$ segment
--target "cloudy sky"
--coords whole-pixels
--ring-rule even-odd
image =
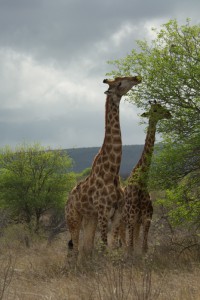
[[[200,0],[194,0],[122,0],[103,0],[99,1],[89,0],[0,0],[0,146],[11,145],[12,147],[23,142],[39,142],[44,146],[67,148],[101,146],[104,135],[104,117],[105,97],[104,92],[107,88],[102,82],[110,68],[106,61],[122,57],[129,53],[135,46],[135,39],[152,39],[151,27],[157,27],[173,18],[184,23],[187,17],[191,18],[193,23],[199,23]],[[143,144],[145,139],[144,126],[139,125],[139,111],[132,105],[122,100],[120,110],[123,145]]]

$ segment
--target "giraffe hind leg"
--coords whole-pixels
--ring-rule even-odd
[[[142,211],[141,212],[142,221],[143,229],[143,238],[142,249],[143,253],[146,253],[148,250],[148,237],[149,231],[151,224],[151,222],[153,214],[153,208],[149,193],[148,192],[144,192],[142,195],[142,198],[143,206],[145,206],[145,209]]]
[[[153,207],[151,201],[149,201],[148,209],[143,217],[143,243],[142,247],[143,253],[146,253],[148,250],[148,237],[149,231],[151,224],[152,217],[153,213]]]
[[[134,239],[134,245],[138,247],[139,243],[139,236],[140,232],[141,222],[140,221],[136,222],[136,223],[134,227],[134,235],[133,233]]]
[[[74,213],[73,216],[71,214],[67,219],[68,228],[69,230],[71,235],[71,239],[68,243],[68,256],[72,256],[75,258],[79,257],[78,256],[79,244],[79,235],[81,227],[82,218],[81,217],[78,213]]]
[[[144,222],[143,227],[143,240],[142,249],[143,253],[146,253],[148,250],[148,235],[151,223],[151,220],[150,219],[146,219]]]

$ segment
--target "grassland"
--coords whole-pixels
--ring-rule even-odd
[[[129,259],[121,250],[115,251],[108,250],[106,253],[100,253],[97,246],[92,257],[87,261],[83,258],[76,267],[69,267],[67,259],[67,249],[66,245],[67,233],[63,233],[57,236],[51,245],[47,245],[47,241],[46,236],[42,234],[38,237],[30,234],[22,225],[9,225],[2,233],[0,239],[0,299],[11,300],[9,299],[30,300],[65,300],[77,299],[86,300],[123,300],[127,299],[146,300],[154,300],[158,299],[163,300],[195,300],[200,299],[200,246],[197,233],[193,234],[184,229],[178,230],[172,234],[165,222],[159,223],[154,219],[151,229],[150,238],[150,248],[148,254],[144,256],[138,251]]]

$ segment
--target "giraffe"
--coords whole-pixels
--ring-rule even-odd
[[[95,232],[98,223],[100,232],[103,245],[107,245],[107,240],[108,222],[115,209],[120,206],[123,201],[123,193],[119,181],[119,173],[122,151],[121,133],[119,115],[119,106],[121,98],[135,85],[139,84],[142,79],[138,76],[132,77],[118,77],[113,80],[104,79],[103,83],[109,84],[108,90],[104,93],[107,95],[105,109],[105,134],[103,144],[93,162],[90,174],[87,178],[79,183],[71,192],[66,203],[65,212],[66,220],[71,236],[71,240],[69,244],[75,258],[78,256],[79,240],[79,235],[82,224],[83,226],[83,231],[84,235],[83,244],[83,249],[86,254],[91,252],[93,247]]]
[[[144,253],[148,251],[148,234],[150,227],[152,217],[153,213],[153,208],[148,189],[148,176],[154,147],[156,130],[156,126],[159,120],[172,118],[170,112],[164,107],[160,104],[155,101],[152,104],[149,100],[150,106],[150,110],[140,116],[149,118],[149,122],[143,151],[141,157],[128,178],[126,187],[124,189],[124,206],[122,210],[122,215],[120,219],[115,225],[113,229],[113,237],[115,244],[117,240],[119,234],[124,247],[126,244],[125,231],[126,225],[128,228],[128,249],[130,253],[134,247],[134,242],[137,242],[141,225],[143,226],[143,236],[142,249]]]

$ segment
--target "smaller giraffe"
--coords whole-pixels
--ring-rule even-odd
[[[104,79],[106,80],[102,81],[110,86],[105,93],[107,96],[106,100],[105,119],[105,135],[102,147],[93,162],[91,172],[89,176],[78,184],[71,192],[67,201],[65,210],[66,219],[72,240],[70,241],[69,246],[73,250],[73,255],[76,259],[78,255],[79,239],[79,234],[82,224],[84,233],[83,244],[83,249],[86,254],[90,253],[93,247],[95,233],[98,222],[101,235],[101,239],[104,245],[107,245],[108,221],[113,214],[115,209],[119,207],[123,201],[123,193],[119,181],[119,172],[121,160],[122,148],[121,133],[119,115],[119,109],[121,98],[134,86],[141,82],[141,78],[136,76],[132,77],[118,77],[113,80]]]
[[[170,112],[164,107],[160,104],[155,101],[153,103],[149,102],[151,106],[149,111],[142,114],[141,116],[149,118],[149,123],[143,151],[141,157],[129,176],[127,185],[124,189],[124,201],[125,201],[122,214],[122,217],[120,221],[120,227],[118,221],[118,225],[114,225],[113,232],[113,236],[115,243],[119,234],[123,245],[126,245],[125,231],[126,225],[128,228],[128,250],[132,251],[134,247],[134,243],[137,242],[141,225],[143,226],[143,238],[142,249],[145,253],[148,249],[148,234],[150,227],[152,217],[153,213],[153,208],[148,189],[148,176],[154,147],[156,130],[156,126],[159,120],[172,118]]]

